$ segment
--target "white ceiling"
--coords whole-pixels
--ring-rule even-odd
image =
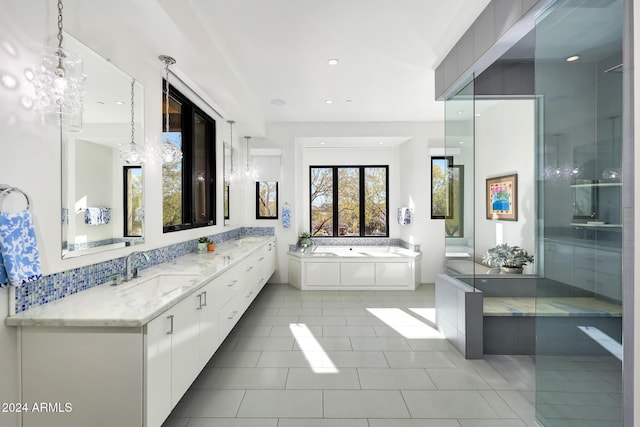
[[[313,0],[189,0],[183,1],[157,0],[170,18],[201,55],[197,63],[183,62],[176,51],[180,72],[187,75],[217,103],[226,115],[236,119],[248,109],[267,122],[274,121],[434,121],[443,119],[444,103],[434,101],[434,69],[490,0],[326,0],[321,2]],[[237,86],[234,94],[213,88],[213,79],[232,79]],[[219,62],[207,64],[208,53],[223,55],[228,70],[223,70]],[[331,58],[339,59],[339,65],[331,66],[327,62]],[[286,101],[285,105],[273,105],[275,99]],[[238,89],[245,94],[239,98]]]

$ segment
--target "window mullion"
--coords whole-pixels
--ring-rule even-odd
[[[333,190],[333,204],[332,208],[333,214],[333,236],[337,238],[339,230],[338,217],[339,219],[338,213],[339,203],[338,194],[339,190],[338,181],[338,167],[332,167],[333,180],[332,184]]]
[[[364,173],[365,167],[359,167],[359,236],[361,237],[365,236],[365,190],[364,183],[365,185]]]

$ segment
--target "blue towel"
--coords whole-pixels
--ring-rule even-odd
[[[291,225],[291,211],[290,207],[286,206],[285,205],[282,209],[282,220],[283,228],[289,228]]]
[[[4,286],[8,284],[18,286],[31,281],[37,280],[42,277],[39,255],[33,222],[30,212],[26,210],[18,213],[0,213],[0,251],[2,262],[0,269],[0,285]]]

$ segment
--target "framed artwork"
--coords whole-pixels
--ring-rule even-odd
[[[272,181],[261,181],[256,183],[256,219],[278,219],[278,182]]]
[[[451,172],[450,168],[453,166],[453,156],[435,156],[431,158],[431,219],[446,219],[451,217],[453,210],[453,206],[452,187],[449,183]]]
[[[508,175],[486,179],[486,218],[491,219],[517,221],[517,174]]]

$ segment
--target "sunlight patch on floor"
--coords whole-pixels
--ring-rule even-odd
[[[340,372],[309,329],[306,324],[292,324],[288,325],[296,341],[301,349],[311,368],[314,373],[336,373]]]
[[[408,339],[443,339],[444,337],[437,329],[425,323],[408,313],[398,308],[366,308],[369,312],[384,322],[390,327],[403,336]]]

